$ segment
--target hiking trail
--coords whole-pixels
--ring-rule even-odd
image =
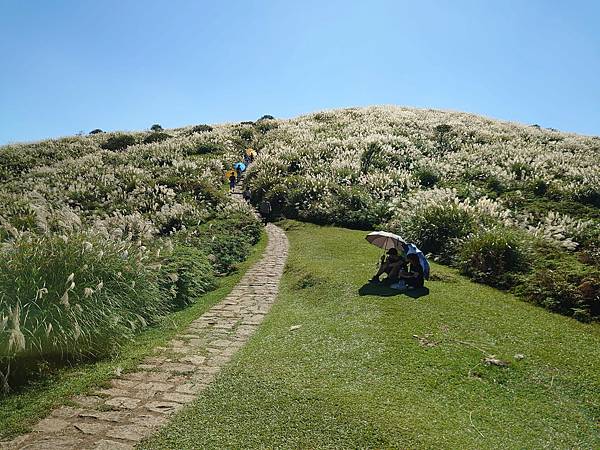
[[[250,268],[226,298],[199,317],[163,347],[154,348],[154,355],[145,358],[135,371],[117,376],[110,381],[110,387],[96,390],[92,395],[81,395],[70,398],[75,406],[60,406],[35,425],[32,432],[7,442],[0,442],[0,449],[87,449],[108,450],[131,449],[143,439],[153,434],[186,404],[194,401],[257,329],[277,297],[279,283],[288,253],[288,241],[282,229],[269,223],[266,227],[268,243],[261,259]]]

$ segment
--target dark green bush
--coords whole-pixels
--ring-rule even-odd
[[[258,120],[258,121],[269,120],[273,120],[275,119],[274,116],[270,115],[265,115],[261,116]]]
[[[153,124],[150,128],[151,131],[156,131],[154,132],[162,131],[163,129],[161,125],[159,124]]]
[[[252,141],[254,137],[254,133],[252,129],[250,128],[243,128],[239,130],[239,135],[242,140],[248,143]]]
[[[203,124],[199,124],[201,125],[194,126],[191,131],[193,132],[191,133],[198,133],[209,132],[213,131],[213,127],[209,125]]]
[[[415,177],[419,180],[419,184],[423,187],[427,187],[426,188],[435,186],[440,180],[440,176],[437,172],[432,169],[424,167],[419,169],[415,173]]]
[[[215,259],[214,263],[218,271],[223,273],[227,273],[233,270],[236,264],[246,259],[250,251],[252,245],[259,241],[262,230],[262,226],[258,219],[253,215],[244,213],[230,213],[226,215],[222,215],[218,217],[207,226],[204,227],[205,232],[203,245],[206,252],[213,255]]]
[[[95,129],[89,132],[90,135],[96,134],[100,134],[103,133],[103,130],[99,129]]]
[[[143,143],[148,144],[150,143],[161,142],[168,139],[172,137],[172,136],[166,133],[160,132],[158,132],[158,131],[148,135],[143,139]]]
[[[193,149],[188,152],[188,154],[203,154],[216,153],[220,153],[224,151],[224,146],[220,143],[216,143],[208,141],[207,142],[203,142],[199,144]]]
[[[430,252],[436,254],[443,254],[454,239],[462,238],[475,231],[477,222],[475,217],[469,212],[453,204],[441,204],[427,207],[407,217],[402,223],[400,230],[402,235],[414,242],[425,252]]]
[[[252,245],[259,241],[262,230],[262,225],[254,215],[240,212],[230,212],[219,215],[209,222],[195,228],[190,228],[184,234],[183,239],[186,245],[196,247],[208,255],[216,271],[223,274],[228,273],[235,269],[236,264],[246,259],[250,251]]]
[[[101,144],[101,148],[108,150],[115,151],[123,150],[132,145],[136,144],[136,139],[133,135],[122,134],[121,135],[111,136],[108,140]]]
[[[490,230],[477,233],[467,239],[460,250],[458,260],[458,265],[462,273],[479,282],[505,289],[514,286],[517,281],[516,274],[526,271],[530,263],[530,252],[526,245],[525,237],[516,231],[503,228],[495,228]]]
[[[544,196],[547,192],[549,187],[547,182],[541,179],[535,179],[531,184],[531,191],[537,196]]]
[[[197,248],[177,243],[172,252],[166,259],[161,267],[160,276],[160,284],[162,292],[168,297],[176,308],[182,308],[196,301],[199,296],[214,288],[215,284],[215,280],[213,268],[206,254]]]
[[[600,189],[595,189],[590,187],[590,188],[580,191],[575,194],[573,199],[577,201],[582,203],[591,205],[595,207],[600,208]]]
[[[487,177],[485,182],[485,186],[488,191],[494,194],[499,194],[503,193],[506,189],[506,187],[502,181],[497,177],[492,175]],[[496,195],[492,195],[493,198]]]
[[[220,231],[218,232],[214,231],[209,235],[210,237],[202,242],[202,249],[210,255],[212,254],[213,264],[218,272],[222,274],[227,274],[234,270],[236,264],[246,259],[250,251],[251,245],[237,234],[224,234]]]
[[[389,212],[389,208],[387,204],[375,200],[365,191],[357,187],[339,186],[335,191],[333,206],[330,212],[330,219],[326,223],[334,224],[346,227],[366,230],[372,229],[378,224],[383,223],[390,219]]]
[[[517,288],[517,292],[534,303],[556,312],[570,316],[582,321],[600,320],[600,272],[584,265],[574,263],[566,264],[562,261],[554,269],[546,267],[537,267],[524,281],[522,285]]]

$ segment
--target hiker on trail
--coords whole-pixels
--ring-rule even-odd
[[[382,255],[380,266],[378,271],[369,282],[376,283],[380,282],[379,276],[385,273],[389,276],[385,280],[395,281],[398,277],[398,274],[402,271],[406,270],[407,266],[406,261],[398,252],[397,248],[392,248],[387,251],[387,258]]]
[[[245,154],[244,157],[244,162],[246,165],[246,166],[250,165],[251,161],[252,163],[250,156],[247,154]]]
[[[264,200],[260,203],[259,207],[259,211],[265,225],[266,225],[270,217],[272,210],[272,208],[270,202],[266,200]]]
[[[239,182],[241,177],[242,171],[241,166],[237,165],[239,166],[236,167],[237,179],[236,181]]]
[[[243,192],[243,198],[248,202],[250,202],[251,196],[251,192],[249,188],[247,186]]]
[[[232,191],[235,189],[236,183],[236,178],[235,173],[231,173],[231,174],[229,177],[229,181],[230,191]]]

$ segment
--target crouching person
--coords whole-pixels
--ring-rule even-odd
[[[397,279],[399,273],[406,269],[406,264],[404,259],[398,253],[397,248],[390,248],[387,253],[387,259],[382,256],[382,260],[378,271],[369,282],[374,283],[380,282],[380,276],[386,272],[387,276],[386,280],[392,281]]]
[[[398,282],[390,286],[395,289],[403,289],[407,287],[412,288],[420,288],[424,286],[424,277],[425,279],[424,269],[420,261],[419,255],[415,253],[407,254],[407,259],[409,263],[408,270],[403,270],[397,273]]]

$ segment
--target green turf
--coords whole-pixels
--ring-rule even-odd
[[[19,392],[0,398],[0,439],[4,439],[27,432],[36,421],[48,414],[49,410],[61,404],[68,404],[71,396],[78,394],[85,394],[102,385],[114,377],[117,370],[127,371],[133,370],[142,359],[152,353],[153,348],[164,344],[212,306],[224,298],[241,278],[247,269],[260,258],[267,242],[266,236],[264,232],[260,241],[254,248],[249,258],[238,266],[238,270],[229,276],[219,279],[219,284],[217,289],[206,294],[190,307],[167,316],[163,322],[139,334],[133,342],[125,344],[118,355],[111,359],[89,364],[81,364],[74,367],[61,370],[39,382],[31,385]]]
[[[141,448],[333,448],[386,447],[409,448],[600,448],[600,384],[600,326],[583,324],[528,304],[508,294],[467,281],[452,270],[434,264],[432,268],[438,281],[428,282],[429,295],[415,298],[383,289],[376,295],[360,295],[365,281],[373,274],[379,251],[364,241],[364,232],[287,222],[291,251],[279,298],[257,333],[206,391],[157,435],[142,444]],[[485,365],[482,360],[488,354],[509,362],[508,368]],[[290,332],[293,325],[302,327]]]

